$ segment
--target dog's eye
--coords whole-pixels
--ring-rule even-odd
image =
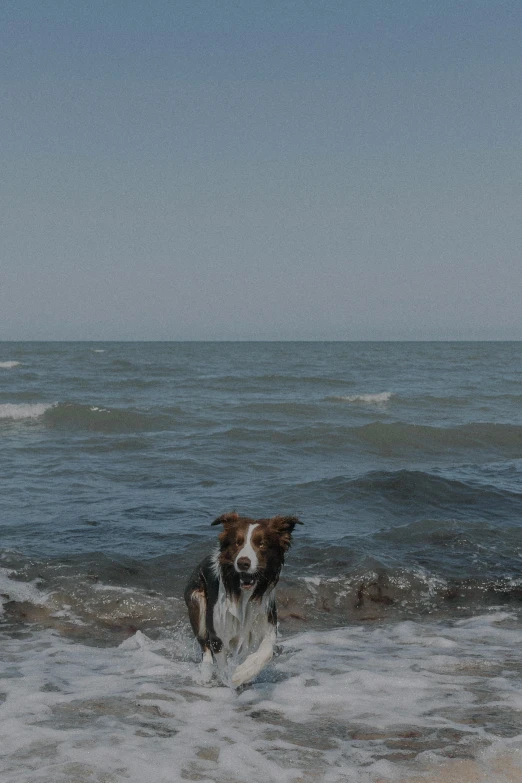
[[[267,545],[265,541],[261,541],[258,546],[259,546],[259,549],[266,549]]]
[[[238,547],[242,546],[243,542],[241,538],[240,540],[239,537],[236,541],[236,546]]]

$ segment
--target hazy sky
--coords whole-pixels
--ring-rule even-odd
[[[522,3],[462,0],[224,1],[176,0],[3,0],[0,11],[1,104],[0,119],[1,210],[0,283],[0,339],[522,339]]]

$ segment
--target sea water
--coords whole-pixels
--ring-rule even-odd
[[[111,783],[191,780],[229,783],[430,781],[487,783],[522,780],[522,502],[522,343],[0,343],[1,534],[0,555],[0,780],[12,783]],[[187,575],[215,544],[214,517],[235,509],[252,517],[296,513],[301,519],[278,589],[279,631],[277,655],[254,682],[238,692],[217,682],[205,687],[198,682],[199,651],[190,631],[182,596]]]

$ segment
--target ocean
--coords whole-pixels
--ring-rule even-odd
[[[0,780],[9,783],[161,783],[184,780],[223,783],[384,783],[396,781],[518,782],[522,779],[522,343],[325,342],[177,343],[0,342],[1,535],[0,548]],[[211,688],[198,683],[199,649],[190,631],[182,591],[190,571],[216,544],[212,519],[231,509],[252,517],[297,514],[301,520],[278,587],[279,633],[277,654],[255,682],[238,692],[216,681]]]

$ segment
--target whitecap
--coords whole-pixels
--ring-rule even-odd
[[[4,362],[0,362],[0,368],[6,369],[10,369],[21,365],[21,362],[17,361],[2,361]]]
[[[337,396],[330,399],[352,403],[375,404],[380,405],[388,403],[393,396],[393,392],[383,392],[381,393],[372,393],[352,395],[342,396]]]
[[[10,403],[0,404],[0,419],[22,420],[25,419],[35,419],[40,417],[48,410],[54,406],[54,403],[49,404],[43,403],[33,403],[35,404],[23,403],[18,404]]]
[[[39,606],[47,604],[47,595],[41,592],[37,587],[37,582],[24,582],[10,578],[15,572],[5,568],[0,568],[0,616],[3,612],[3,602],[7,601],[26,602]]]

